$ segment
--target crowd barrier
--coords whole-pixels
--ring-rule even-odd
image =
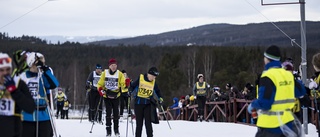
[[[252,122],[251,114],[248,113],[247,110],[248,105],[252,102],[252,100],[248,100],[235,98],[232,98],[228,101],[216,101],[208,102],[207,100],[204,110],[204,120],[206,121],[225,122],[231,122],[245,124],[250,125],[254,125]],[[159,119],[164,121],[166,117],[169,120],[178,120],[197,121],[197,119],[198,109],[197,111],[198,105],[196,104],[188,106],[181,108],[177,107],[172,109],[168,109],[163,112],[158,112]],[[314,102],[312,98],[310,98],[311,102],[311,106],[309,109],[308,118],[309,116],[309,122],[314,124],[319,127],[317,120],[318,120],[318,112],[315,111],[315,106]]]

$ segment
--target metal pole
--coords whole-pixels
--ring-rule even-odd
[[[301,23],[301,63],[302,71],[301,69],[302,73],[301,75],[303,84],[304,83],[306,83],[307,73],[307,63],[306,52],[307,48],[306,37],[306,31],[305,14],[305,0],[299,0],[300,4]]]
[[[305,134],[308,134],[308,108],[306,107],[304,107],[302,108],[303,112],[303,126]]]

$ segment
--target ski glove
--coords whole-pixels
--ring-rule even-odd
[[[99,95],[102,96],[106,93],[105,92],[102,88],[101,86],[98,90]]]
[[[309,89],[312,89],[310,90],[315,89],[318,87],[318,86],[316,82],[314,81],[313,81],[309,83]]]
[[[161,96],[159,99],[160,104],[164,103],[163,102],[163,98]]]
[[[49,67],[45,65],[44,64],[41,60],[38,60],[37,64],[36,62],[36,66],[44,71],[50,70],[49,69]]]
[[[5,75],[7,76],[4,76],[4,84],[8,92],[9,91],[11,93],[15,91],[16,89],[15,83],[13,78],[9,75]]]

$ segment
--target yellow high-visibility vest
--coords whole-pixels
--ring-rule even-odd
[[[274,128],[279,127],[281,123],[284,124],[294,120],[291,110],[294,106],[295,105],[294,86],[294,78],[292,74],[284,69],[280,68],[270,68],[270,69],[266,71],[262,74],[261,78],[266,77],[267,77],[272,80],[272,81],[276,88],[275,98],[270,110],[265,111],[261,110],[258,111],[259,116],[258,117],[257,125],[258,127],[269,128]]]

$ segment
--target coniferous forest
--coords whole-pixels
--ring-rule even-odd
[[[19,49],[33,51],[38,51],[44,54],[48,66],[52,67],[54,74],[58,79],[62,88],[64,88],[67,95],[71,102],[75,102],[75,105],[80,105],[84,103],[86,92],[85,87],[86,79],[90,72],[94,70],[97,63],[101,64],[103,68],[107,68],[109,58],[114,58],[118,61],[118,70],[126,70],[130,78],[137,79],[140,73],[146,73],[149,68],[153,66],[157,67],[160,73],[156,80],[164,97],[165,104],[170,105],[173,97],[180,97],[181,95],[192,94],[192,90],[193,84],[197,81],[196,77],[198,73],[204,73],[205,81],[212,85],[219,85],[223,92],[226,83],[231,83],[241,90],[247,82],[254,83],[258,73],[262,72],[264,67],[263,60],[263,51],[270,45],[258,46],[188,46],[155,46],[151,47],[147,45],[127,46],[108,46],[84,45],[79,43],[69,42],[54,44],[47,44],[48,42],[32,36],[10,37],[5,33],[0,33],[0,52],[4,52],[10,54]],[[283,59],[290,56],[294,61],[294,66],[296,70],[301,62],[301,52],[299,47],[281,47]],[[320,51],[319,48],[307,48],[308,77],[313,76],[313,69],[311,65],[312,55]]]

